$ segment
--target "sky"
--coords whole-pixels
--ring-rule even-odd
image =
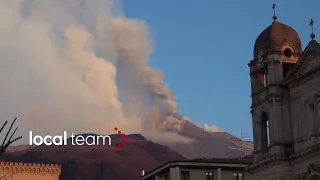
[[[250,84],[248,62],[253,59],[253,46],[258,35],[272,23],[273,10],[271,4],[276,3],[276,13],[279,21],[294,28],[300,36],[304,48],[310,40],[309,36],[311,32],[309,24],[311,18],[315,20],[314,33],[320,36],[320,20],[318,8],[320,5],[320,1],[314,0],[303,1],[297,0],[266,1],[248,0],[244,1],[234,0],[203,0],[199,1],[189,0],[123,0],[122,7],[127,17],[140,19],[146,21],[150,29],[155,49],[151,57],[151,66],[162,70],[165,75],[165,81],[173,92],[178,101],[178,113],[189,118],[193,121],[199,123],[219,126],[222,130],[239,137],[243,134],[244,139],[252,140],[252,123],[250,112]]]

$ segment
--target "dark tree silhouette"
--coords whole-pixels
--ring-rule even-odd
[[[5,152],[8,147],[14,142],[22,138],[22,136],[19,137],[12,140],[11,140],[13,136],[18,128],[17,126],[15,129],[8,140],[7,142],[7,139],[9,134],[14,124],[17,119],[18,118],[15,118],[10,127],[3,141],[1,146],[0,147],[0,156],[2,156]],[[5,126],[7,125],[8,121],[6,121],[3,125],[0,130],[0,134],[1,134]]]

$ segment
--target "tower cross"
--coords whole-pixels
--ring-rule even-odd
[[[311,26],[312,32],[313,34],[313,30],[314,20],[311,18],[309,25]]]
[[[309,25],[311,26],[311,36],[310,34],[311,39],[314,39],[315,37],[313,26],[314,24],[314,20],[311,18]]]

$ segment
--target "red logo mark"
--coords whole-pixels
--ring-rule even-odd
[[[121,132],[118,128],[114,128],[115,132],[116,130],[118,134],[121,134],[121,137],[125,140],[122,140],[122,142],[116,145],[118,146],[114,147],[115,152],[116,151],[120,149],[119,148],[123,147],[124,144],[125,146],[126,141],[130,140],[129,139],[126,135]]]

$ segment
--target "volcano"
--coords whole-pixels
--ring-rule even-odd
[[[253,150],[253,146],[252,142],[245,141],[230,134],[226,132],[208,132],[199,127],[187,120],[183,120],[182,126],[182,130],[178,134],[185,137],[190,138],[196,140],[190,144],[183,143],[179,144],[180,143],[172,144],[168,144],[169,147],[179,153],[185,157],[190,159],[199,158],[229,158],[242,157],[251,154],[252,150]]]
[[[129,179],[136,180],[140,179],[140,169],[143,168],[147,171],[151,170],[164,163],[174,160],[180,160],[200,158],[231,158],[242,157],[251,154],[252,150],[252,143],[247,141],[242,140],[225,132],[208,132],[189,121],[181,118],[181,127],[177,134],[193,141],[183,142],[159,141],[146,138],[140,134],[136,134],[128,135],[129,139],[128,143],[122,148],[116,151],[111,146],[74,146],[70,145],[66,146],[33,146],[23,145],[10,147],[1,159],[6,160],[24,162],[49,163],[54,164],[62,164],[62,169],[61,180],[75,180],[79,177],[90,180],[104,180]],[[121,135],[110,135],[114,144],[121,143]],[[83,134],[83,136],[90,135],[96,134]]]
[[[142,167],[148,171],[166,162],[179,159],[182,160],[186,158],[162,145],[157,144],[147,140],[142,136],[138,134],[128,135],[129,140],[123,147],[116,151],[115,151],[113,146],[106,146],[102,145],[92,146],[85,145],[81,146],[74,146],[70,144],[66,146],[34,146],[27,148],[25,146],[11,147],[9,151],[6,152],[1,160],[23,162],[37,163],[60,164],[62,167],[62,172],[60,176],[60,180],[78,180],[79,177],[83,180],[114,180],[125,179],[140,180],[140,171]],[[117,138],[117,135],[111,135],[115,144],[121,143],[121,138]]]

